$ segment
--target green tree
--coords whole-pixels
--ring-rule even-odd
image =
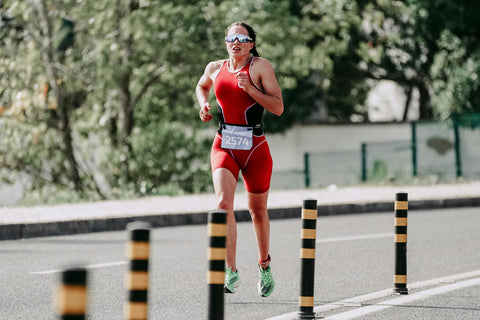
[[[216,124],[199,122],[194,88],[207,63],[227,56],[223,40],[225,28],[235,21],[247,21],[257,32],[257,45],[261,55],[271,61],[283,91],[286,109],[282,118],[266,114],[264,126],[268,132],[280,132],[297,122],[306,121],[317,111],[326,122],[341,122],[366,119],[365,98],[372,85],[378,80],[391,80],[403,86],[407,95],[419,89],[421,118],[446,117],[453,111],[478,111],[479,61],[478,39],[479,29],[479,4],[465,0],[459,2],[418,0],[346,0],[324,1],[319,0],[173,1],[106,0],[100,1],[34,0],[25,1],[8,0],[0,2],[0,160],[2,176],[9,177],[16,172],[26,172],[33,178],[32,193],[44,197],[62,192],[70,199],[98,199],[171,192],[200,192],[210,189],[209,151]]]
[[[360,63],[363,57],[358,54],[358,49],[365,40],[361,27],[362,20],[360,9],[355,1],[304,1],[301,12],[301,33],[305,35],[305,41],[310,53],[309,60],[311,64],[311,73],[319,85],[319,89],[323,94],[317,98],[322,99],[326,107],[326,119],[331,122],[349,122],[353,114],[362,118],[367,116],[363,104],[370,86],[365,81],[365,76],[360,69]]]
[[[202,17],[202,7],[190,2],[177,6],[160,2],[142,3],[117,1],[91,2],[33,1],[29,4],[17,1],[8,2],[8,13],[20,28],[10,28],[6,37],[2,39],[9,48],[3,68],[2,82],[8,83],[2,94],[2,153],[2,167],[11,171],[26,171],[33,176],[35,190],[50,190],[49,186],[60,186],[83,198],[94,198],[157,191],[168,184],[172,190],[201,191],[207,187],[208,162],[198,160],[207,158],[206,138],[195,126],[196,112],[192,112],[194,80],[190,74],[201,74],[201,68],[192,64],[198,53],[199,40],[196,27],[202,28],[198,17]],[[65,37],[72,36],[71,29],[65,33],[62,24],[68,11],[69,21],[75,21],[74,44],[55,50]],[[25,133],[35,131],[33,142]],[[21,92],[26,98],[19,99]]]
[[[46,183],[51,183],[74,189],[81,195],[85,197],[85,183],[91,178],[87,175],[81,177],[78,160],[75,156],[71,119],[72,110],[82,105],[85,99],[85,93],[82,86],[78,86],[72,75],[62,71],[64,66],[60,60],[72,43],[66,44],[62,47],[53,47],[56,26],[52,21],[52,17],[65,15],[65,11],[48,11],[44,2],[40,1],[20,2],[15,0],[7,13],[10,20],[5,26],[2,41],[5,49],[2,70],[6,77],[1,78],[8,83],[2,93],[2,108],[5,109],[2,125],[2,144],[0,152],[1,166],[9,171],[24,171],[34,176],[34,187],[38,187]]]
[[[463,109],[468,110],[477,103],[472,100],[475,90],[475,80],[461,75],[463,70],[475,71],[474,62],[477,58],[478,43],[477,39],[480,29],[477,17],[480,12],[480,3],[473,1],[465,0],[453,2],[445,0],[432,1],[426,0],[397,1],[384,0],[380,1],[357,1],[362,7],[364,17],[363,23],[367,27],[368,46],[359,47],[370,78],[392,80],[403,86],[409,98],[405,107],[404,121],[413,88],[417,88],[420,95],[419,102],[421,119],[443,118],[449,113]],[[465,85],[472,94],[468,97],[458,90]],[[444,95],[456,95],[458,99],[453,101]],[[458,46],[454,47],[449,41],[455,42]],[[456,58],[445,58],[450,54]]]
[[[432,102],[436,115],[442,119],[446,119],[453,113],[480,113],[480,97],[478,93],[480,88],[480,45],[478,38],[480,31],[480,21],[477,17],[480,13],[480,3],[473,1],[462,1],[453,5],[449,3],[445,4],[439,15],[437,23],[442,23],[445,27],[437,40],[438,50],[431,67],[432,85],[433,93]]]

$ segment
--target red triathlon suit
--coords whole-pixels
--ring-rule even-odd
[[[220,126],[213,143],[211,153],[211,160],[212,172],[219,168],[227,168],[234,176],[238,180],[239,171],[241,170],[246,190],[252,193],[263,193],[269,190],[273,163],[268,144],[261,128],[261,124],[264,108],[240,87],[235,76],[237,72],[244,72],[248,73],[255,57],[251,57],[242,69],[235,73],[228,70],[226,59],[214,80],[214,92],[216,96],[218,105],[217,111],[219,116]],[[234,125],[242,127],[253,127],[252,142],[252,147],[248,150],[239,150],[228,148],[222,148],[222,128],[224,124]],[[250,77],[251,83],[255,85],[253,82]]]

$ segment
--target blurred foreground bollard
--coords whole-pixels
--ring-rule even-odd
[[[125,288],[128,292],[128,300],[126,303],[124,312],[126,320],[144,320],[148,319],[148,306],[147,301],[148,295],[149,277],[148,273],[149,269],[150,224],[141,222],[134,222],[127,225],[127,229],[130,233],[130,241],[127,242],[126,251],[127,258],[130,260],[130,269],[125,278]]]
[[[225,268],[226,246],[227,229],[226,224],[227,215],[225,210],[217,210],[208,213],[208,226],[209,246],[208,251],[209,269],[207,275],[207,281],[209,289],[208,314],[208,320],[219,320],[224,319],[224,290]]]
[[[408,193],[396,193],[395,210],[395,236],[394,240],[395,244],[395,264],[394,287],[394,293],[401,294],[408,294],[407,283],[407,226],[408,204]]]
[[[87,293],[86,283],[87,281],[87,271],[83,268],[72,268],[63,271],[61,280],[63,281],[57,290],[56,297],[56,306],[61,320],[82,320],[86,319]]]
[[[301,269],[299,307],[299,319],[315,319],[315,315],[313,311],[314,303],[314,286],[315,264],[316,231],[317,211],[317,201],[313,199],[307,199],[303,201],[302,216],[302,226],[301,237],[302,241],[301,256]]]

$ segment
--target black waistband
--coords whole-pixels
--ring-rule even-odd
[[[260,136],[264,134],[263,132],[262,125],[261,123],[253,125],[245,125],[233,124],[221,122],[219,122],[219,126],[218,133],[221,134],[222,134],[222,125],[226,125],[242,127],[249,127],[253,128],[253,135]]]

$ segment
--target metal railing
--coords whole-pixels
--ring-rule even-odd
[[[480,114],[472,115],[452,115],[450,121],[446,122],[420,121],[411,123],[411,140],[376,142],[364,142],[357,150],[317,152],[308,152],[303,155],[303,168],[296,170],[275,171],[272,177],[272,189],[290,189],[306,187],[324,187],[332,185],[351,185],[363,183],[375,183],[408,182],[414,179],[423,179],[429,182],[452,182],[459,178],[474,180],[480,179],[480,167],[477,162],[480,157]]]

